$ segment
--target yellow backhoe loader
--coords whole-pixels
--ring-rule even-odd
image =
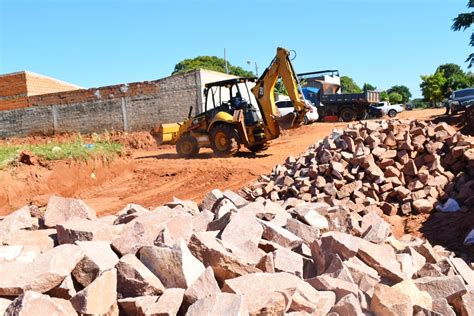
[[[283,48],[278,48],[277,53],[270,65],[259,78],[238,78],[205,84],[204,93],[205,97],[204,112],[192,117],[192,106],[190,109],[188,117],[184,122],[158,125],[151,133],[159,145],[164,144],[175,144],[177,152],[181,157],[189,158],[198,154],[201,147],[211,147],[216,156],[227,157],[236,154],[242,145],[254,153],[265,149],[271,140],[280,137],[280,127],[289,128],[301,125],[308,110],[298,82],[296,74],[289,58],[289,51]],[[274,98],[274,87],[280,77],[294,106],[295,111],[284,117],[280,117]],[[255,86],[249,92],[249,85],[254,83]],[[243,94],[247,96],[247,99],[243,98]],[[255,106],[257,102],[259,112]]]

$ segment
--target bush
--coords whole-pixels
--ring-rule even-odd
[[[411,102],[413,108],[418,108],[422,109],[431,108],[431,107],[430,103],[422,99],[413,99]]]
[[[404,97],[400,94],[396,92],[393,92],[389,94],[388,97],[391,104],[397,104],[402,102],[403,98]]]

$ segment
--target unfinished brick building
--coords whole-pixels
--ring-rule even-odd
[[[29,96],[60,92],[82,89],[82,87],[42,75],[27,71],[18,72],[0,75],[0,110],[6,110],[22,108],[29,106],[28,99]]]

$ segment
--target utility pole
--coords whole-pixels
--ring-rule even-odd
[[[226,55],[226,48],[224,48],[224,56],[225,68],[226,74],[229,74],[228,65]]]
[[[255,72],[257,78],[258,76],[258,66],[256,62],[251,60],[247,60],[247,64],[250,65],[253,63],[254,63],[255,67]]]

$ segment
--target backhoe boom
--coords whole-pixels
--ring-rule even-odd
[[[265,131],[267,140],[276,139],[280,133],[280,125],[289,125],[292,127],[298,126],[303,122],[307,109],[302,93],[300,92],[298,80],[289,57],[289,51],[279,47],[276,55],[267,69],[261,75],[252,91],[257,101],[266,128]],[[293,104],[295,111],[290,117],[279,117],[279,112],[275,104],[274,93],[275,86],[279,77],[281,77],[283,83]]]

